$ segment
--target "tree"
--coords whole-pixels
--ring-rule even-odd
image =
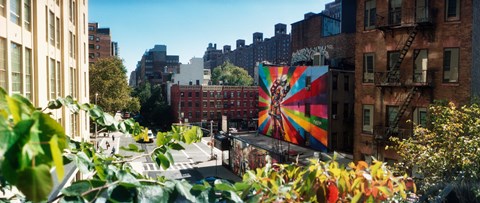
[[[424,127],[417,125],[414,129],[414,135],[409,139],[390,138],[395,144],[393,147],[401,157],[401,159],[398,165],[401,169],[408,171],[415,169],[415,173],[419,174],[419,183],[422,184],[421,190],[425,192],[439,184],[446,184],[466,180],[473,181],[478,183],[480,176],[480,107],[474,103],[459,108],[451,102],[437,101],[429,107],[428,125]],[[477,184],[477,190],[480,189]]]
[[[99,106],[100,106],[107,112],[113,113],[119,110],[135,111],[136,104],[131,104],[138,101],[130,98],[131,89],[128,85],[127,81],[126,70],[121,59],[117,57],[111,57],[98,60],[96,63],[90,65],[89,71],[90,83],[90,101],[96,101]],[[127,109],[132,108],[134,109]]]
[[[223,85],[236,86],[249,86],[253,84],[253,79],[252,77],[248,75],[248,73],[245,69],[235,66],[229,62],[226,62],[221,65],[213,69],[212,75],[211,79],[212,79],[213,84],[219,85],[221,82]]]
[[[158,116],[161,115],[173,115],[173,112],[167,100],[164,96],[162,86],[158,85],[151,86],[147,81],[146,83],[142,84],[133,91],[132,95],[139,98],[141,107],[140,112],[143,118],[141,123],[152,127],[154,126],[159,127],[163,130],[168,129],[174,121],[172,116]]]
[[[242,182],[234,183],[219,181],[212,185],[207,183],[192,185],[184,180],[169,180],[164,177],[150,178],[137,173],[132,168],[129,162],[148,156],[164,169],[169,168],[174,162],[170,151],[185,149],[181,143],[191,144],[198,141],[202,138],[201,128],[194,126],[173,126],[170,131],[157,133],[156,148],[151,153],[125,157],[120,155],[111,156],[96,150],[92,144],[70,140],[61,125],[44,110],[66,107],[74,113],[85,111],[95,122],[111,130],[131,133],[135,139],[145,139],[145,129],[130,119],[118,121],[95,105],[78,103],[70,97],[50,101],[47,108],[36,108],[26,99],[19,95],[8,96],[0,87],[0,158],[0,182],[2,191],[17,188],[21,194],[11,191],[17,195],[13,197],[0,198],[0,201],[11,201],[12,198],[35,202],[45,201],[53,187],[53,179],[50,173],[51,168],[56,166],[57,178],[62,180],[65,163],[73,162],[82,174],[91,174],[91,178],[84,180],[77,180],[62,190],[60,195],[50,200],[64,202],[93,202],[98,199],[105,202],[173,202],[182,198],[194,202],[215,202],[219,201],[234,202],[276,202],[280,201],[293,202],[329,202],[346,201],[357,202],[383,200],[405,199],[409,191],[415,191],[415,184],[407,177],[394,177],[382,162],[375,162],[370,166],[364,162],[360,162],[356,165],[351,163],[348,168],[342,167],[335,161],[335,155],[330,161],[324,162],[313,160],[306,167],[295,164],[267,164],[265,168],[249,171],[244,176]],[[131,144],[120,149],[135,152],[143,152],[137,145]]]

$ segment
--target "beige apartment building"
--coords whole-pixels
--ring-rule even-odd
[[[88,67],[88,23],[88,0],[0,0],[0,86],[10,94],[16,93],[24,96],[31,100],[36,107],[46,107],[50,100],[71,95],[81,103],[89,102]],[[85,113],[73,114],[67,109],[63,108],[52,112],[52,117],[62,124],[67,134],[75,140],[89,140],[89,120]]]

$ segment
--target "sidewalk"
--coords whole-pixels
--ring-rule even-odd
[[[197,171],[201,173],[203,177],[215,176],[219,177],[223,179],[231,180],[235,182],[239,182],[243,179],[242,178],[238,176],[228,169],[222,165],[222,151],[214,147],[213,151],[217,158],[215,160],[211,160],[199,163],[196,165]],[[207,143],[210,142],[210,137],[203,137],[201,142],[205,144],[209,144]]]

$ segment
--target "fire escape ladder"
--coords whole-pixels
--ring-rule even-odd
[[[416,36],[418,31],[417,26],[414,26],[410,32],[409,32],[407,40],[405,42],[398,59],[392,68],[388,73],[386,78],[386,82],[399,82],[400,77],[399,73],[401,72],[399,70],[402,63]]]
[[[388,138],[391,134],[392,133],[396,131],[401,118],[402,118],[405,112],[409,106],[413,98],[413,97],[417,91],[417,87],[412,87],[408,93],[408,94],[405,100],[400,107],[393,122],[388,128],[387,132],[387,136]]]

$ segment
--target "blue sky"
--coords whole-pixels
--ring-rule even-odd
[[[101,27],[107,27],[111,29],[112,40],[118,42],[121,58],[125,60],[125,65],[129,72],[134,70],[137,62],[146,50],[152,48],[156,44],[163,44],[167,46],[167,55],[180,55],[180,63],[187,63],[193,57],[202,57],[209,43],[217,43],[217,49],[221,49],[225,45],[231,45],[235,50],[235,40],[240,39],[245,39],[247,44],[252,43],[252,33],[257,32],[262,32],[265,39],[273,36],[274,26],[277,22],[287,24],[287,32],[291,30],[290,24],[302,20],[304,14],[309,12],[320,13],[324,8],[324,4],[334,0],[89,0],[89,22],[98,22]]]

